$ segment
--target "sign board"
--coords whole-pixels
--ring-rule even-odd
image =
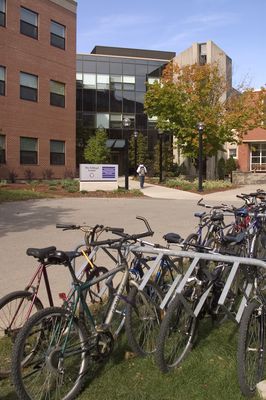
[[[80,164],[80,181],[117,181],[118,177],[118,165],[116,164]]]

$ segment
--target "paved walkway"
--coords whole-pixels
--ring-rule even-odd
[[[262,189],[266,191],[266,184],[262,185],[248,185],[242,186],[236,189],[227,190],[213,193],[209,194],[199,193],[192,193],[176,189],[173,189],[158,185],[151,184],[146,182],[142,191],[146,196],[153,198],[162,199],[185,200],[194,200],[196,201],[203,197],[205,201],[218,201],[222,202],[235,201],[237,200],[236,195],[242,193],[248,193],[256,191],[258,189]],[[131,178],[129,180],[129,189],[139,189],[140,187],[138,181]],[[124,178],[120,176],[119,181],[119,186],[124,187]]]

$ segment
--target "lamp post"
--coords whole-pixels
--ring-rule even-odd
[[[163,131],[160,129],[158,129],[159,139],[159,182],[160,184],[163,180],[163,175],[162,154],[162,147]]]
[[[202,135],[204,128],[204,124],[203,122],[199,122],[197,125],[199,138],[199,142],[198,159],[198,169],[199,167],[198,176],[198,191],[201,192],[203,191],[203,144]]]
[[[128,138],[126,135],[125,140],[125,190],[128,190],[129,188],[129,172],[128,174],[129,168],[129,163],[128,146]],[[131,123],[131,120],[128,118],[123,118],[123,127],[127,128],[130,127]]]
[[[137,174],[136,169],[137,171],[137,145],[138,131],[134,131],[134,174],[135,178]]]

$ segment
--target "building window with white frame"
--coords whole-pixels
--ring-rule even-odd
[[[65,30],[66,30],[65,26],[54,21],[51,21],[50,43],[53,46],[65,50]]]
[[[20,33],[38,40],[38,14],[35,12],[30,10],[23,7],[21,7],[20,20]]]
[[[38,139],[36,138],[24,137],[20,137],[20,164],[32,165],[36,165],[38,162]]]
[[[20,98],[26,100],[37,102],[38,100],[38,76],[31,74],[26,73],[24,72],[20,72]]]
[[[1,134],[0,135],[0,164],[5,164],[6,162],[6,155],[5,151],[6,145],[6,136]]]
[[[5,96],[5,95],[6,87],[5,89],[6,83],[6,68],[2,66],[0,66],[0,95]]]
[[[50,164],[53,165],[65,165],[65,143],[64,141],[54,140],[50,140]]]
[[[261,142],[263,143],[252,143],[250,147],[250,167],[251,171],[261,171],[265,172],[266,170],[266,142]]]
[[[0,26],[5,27],[6,25],[6,0],[0,0]]]

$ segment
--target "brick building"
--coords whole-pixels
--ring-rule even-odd
[[[0,0],[0,178],[8,178],[11,172],[15,173],[19,179],[24,179],[29,174],[33,173],[35,178],[43,178],[46,174],[60,179],[75,170],[76,126],[76,87],[75,83],[76,65],[76,1],[72,0]]]

